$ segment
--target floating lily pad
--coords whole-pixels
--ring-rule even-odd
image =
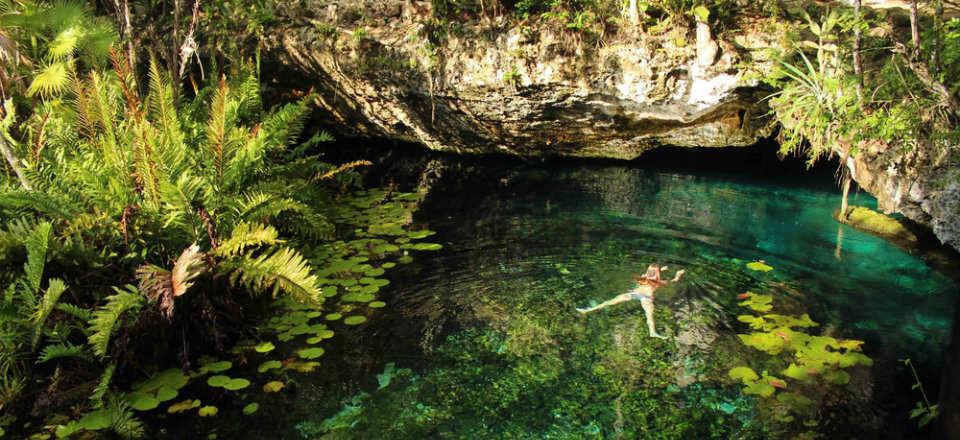
[[[327,286],[322,289],[323,296],[328,298],[331,297],[336,296],[338,292],[337,286]]]
[[[200,407],[201,403],[200,399],[196,399],[192,400],[188,399],[176,403],[169,406],[167,410],[168,414],[175,414],[184,412]]]
[[[267,353],[274,350],[276,348],[274,344],[268,341],[269,342],[264,342],[260,344],[255,347],[255,351],[259,353]]]
[[[222,375],[216,375],[208,378],[207,384],[212,387],[224,387],[231,379],[230,377]]]
[[[232,363],[229,361],[221,361],[208,364],[201,367],[200,371],[202,374],[211,373],[217,373],[229,370],[232,366]]]
[[[302,373],[308,373],[312,372],[317,369],[320,365],[320,363],[316,361],[294,361],[296,362],[291,362],[286,365],[285,369],[293,370]]]
[[[396,263],[392,262],[386,262],[381,265],[381,268],[386,269],[390,269],[396,267]]]
[[[269,393],[275,393],[281,391],[285,387],[284,383],[279,381],[272,381],[265,384],[262,388],[264,392]]]
[[[443,245],[436,243],[418,243],[413,245],[413,249],[421,251],[434,251],[442,249]]]
[[[157,390],[156,397],[160,402],[166,402],[171,400],[177,397],[178,391],[166,386],[164,386]]]
[[[330,321],[334,321],[338,320],[342,318],[342,314],[338,313],[331,313],[327,315],[326,315],[325,319]]]
[[[258,373],[264,373],[270,370],[282,367],[282,363],[277,360],[271,360],[264,362],[258,366]]]
[[[332,330],[326,329],[318,332],[317,333],[317,337],[319,337],[324,339],[328,339],[333,337],[335,333]]]
[[[385,270],[382,268],[374,268],[364,272],[364,275],[368,277],[376,277],[384,274]]]
[[[251,403],[247,405],[242,409],[242,413],[245,415],[251,415],[255,413],[259,410],[259,404],[257,403]]]
[[[755,371],[748,367],[736,367],[732,369],[728,372],[729,377],[735,380],[748,381],[754,381],[760,378]]]
[[[151,393],[157,391],[160,387],[165,386],[173,389],[178,390],[187,384],[190,378],[180,370],[175,368],[171,368],[158,373],[141,383],[133,387],[134,390],[146,393]]]
[[[344,323],[347,325],[358,325],[362,323],[366,322],[367,318],[363,316],[359,316],[355,315],[356,316],[349,316],[344,319]]]
[[[132,409],[139,411],[148,411],[157,408],[161,402],[155,396],[140,392],[134,392],[127,395],[126,399]]]
[[[231,379],[223,385],[223,388],[230,391],[235,391],[246,388],[250,385],[250,381],[246,379],[240,378]]]
[[[314,345],[320,343],[323,339],[322,337],[316,336],[314,337],[309,338],[305,341],[309,344]]]
[[[368,304],[368,307],[375,308],[382,308],[386,306],[386,303],[381,301],[373,301]]]
[[[317,347],[313,347],[315,348],[310,348],[298,350],[298,356],[304,359],[315,359],[323,355],[325,351],[323,348]]]
[[[412,239],[422,239],[430,236],[435,234],[435,232],[430,230],[421,230],[417,231],[412,231],[407,234],[408,237]]]
[[[204,406],[198,410],[198,415],[201,417],[212,417],[217,415],[219,411],[216,406]]]
[[[747,268],[751,270],[762,272],[769,272],[775,269],[771,266],[767,265],[764,261],[760,260],[762,261],[757,261],[751,262],[747,264]]]

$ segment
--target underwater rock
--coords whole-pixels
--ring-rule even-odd
[[[769,133],[769,122],[758,85],[763,73],[773,65],[759,53],[778,45],[776,32],[745,36],[732,29],[711,37],[709,31],[678,28],[664,35],[622,33],[605,37],[601,46],[555,24],[499,18],[454,23],[456,32],[435,25],[429,1],[346,1],[307,1],[305,7],[288,9],[279,27],[267,30],[271,58],[293,68],[302,77],[300,86],[315,88],[323,118],[335,132],[351,136],[384,137],[420,143],[432,149],[465,153],[505,153],[526,156],[569,156],[632,159],[659,145],[724,147],[750,145]],[[753,60],[748,72],[740,60],[745,57]]]

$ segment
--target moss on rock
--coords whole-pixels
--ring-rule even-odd
[[[918,242],[916,235],[909,230],[902,222],[894,218],[865,207],[854,206],[849,210],[845,223],[859,230],[876,235],[893,242],[899,246],[906,247],[914,247]]]

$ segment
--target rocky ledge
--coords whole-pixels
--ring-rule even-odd
[[[431,21],[430,1],[346,1],[317,1],[283,19],[284,28],[271,30],[272,57],[306,75],[321,97],[317,100],[333,130],[349,136],[377,136],[416,142],[437,150],[472,153],[497,152],[527,156],[569,156],[632,159],[659,145],[722,147],[750,145],[769,133],[770,124],[757,87],[761,73],[772,66],[763,56],[777,41],[777,32],[725,33],[716,38],[703,22],[695,29],[671,29],[654,36],[643,32],[618,32],[618,36],[591,40],[588,34],[573,32],[556,23],[510,21],[504,18],[457,23]]]

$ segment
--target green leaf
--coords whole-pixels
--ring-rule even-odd
[[[264,342],[260,344],[255,347],[255,351],[259,353],[267,353],[273,351],[275,348],[274,344],[268,341],[269,342]]]
[[[755,261],[747,264],[747,268],[754,271],[765,272],[769,272],[775,269],[771,266],[767,265],[764,261]]]
[[[699,22],[703,22],[704,23],[708,22],[710,14],[709,9],[702,5],[700,5],[693,8],[693,14]]]
[[[302,349],[297,352],[299,357],[305,359],[314,359],[318,358],[324,354],[325,350],[319,347],[312,348]]]
[[[245,415],[251,415],[255,413],[259,410],[259,404],[257,403],[251,403],[243,407],[242,412]]]
[[[735,380],[740,380],[744,382],[757,380],[759,377],[755,371],[748,367],[742,366],[731,369],[728,373],[729,377]]]
[[[198,415],[201,417],[212,417],[217,415],[219,411],[216,406],[204,406],[198,410]]]
[[[157,398],[152,395],[140,392],[132,392],[125,397],[127,401],[134,410],[141,411],[148,411],[157,408],[161,402]]]
[[[258,366],[258,373],[264,373],[270,370],[280,368],[282,367],[282,363],[277,360],[270,360],[263,363]]]
[[[224,389],[231,391],[235,391],[240,390],[246,388],[250,385],[250,381],[246,379],[240,378],[234,378],[226,382],[223,386]]]
[[[184,412],[200,407],[201,401],[197,399],[192,400],[189,399],[170,405],[167,410],[167,413],[171,414],[175,414]]]
[[[349,325],[358,325],[362,323],[366,322],[367,318],[363,316],[349,316],[344,319],[344,324]]]

